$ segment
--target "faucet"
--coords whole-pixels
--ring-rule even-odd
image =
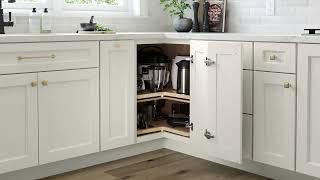
[[[0,34],[5,34],[4,27],[6,26],[10,27],[8,26],[12,27],[14,26],[14,22],[11,21],[12,17],[12,13],[10,11],[9,14],[9,20],[8,22],[4,22],[4,15],[2,7],[2,0],[0,0]],[[8,0],[8,3],[14,3],[17,1],[15,0]]]

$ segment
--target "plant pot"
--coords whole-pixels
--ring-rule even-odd
[[[193,23],[192,19],[188,18],[177,18],[179,19],[175,19],[173,23],[174,27],[177,32],[190,32],[192,28]]]

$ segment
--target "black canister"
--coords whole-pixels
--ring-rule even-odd
[[[183,60],[177,63],[178,69],[177,89],[177,93],[182,94],[190,95],[190,61],[184,60]]]

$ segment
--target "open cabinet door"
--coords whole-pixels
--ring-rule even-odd
[[[241,163],[242,159],[242,61],[241,57],[242,49],[242,44],[235,42],[191,41],[191,54],[193,57],[193,62],[191,66],[191,108],[190,117],[194,127],[191,136],[191,141],[197,152],[203,154],[208,158],[214,157],[234,162]]]

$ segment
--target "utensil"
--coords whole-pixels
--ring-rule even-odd
[[[95,16],[91,16],[90,21],[89,23],[80,23],[81,30],[84,31],[95,31],[97,24],[98,23],[93,23],[94,17]]]

